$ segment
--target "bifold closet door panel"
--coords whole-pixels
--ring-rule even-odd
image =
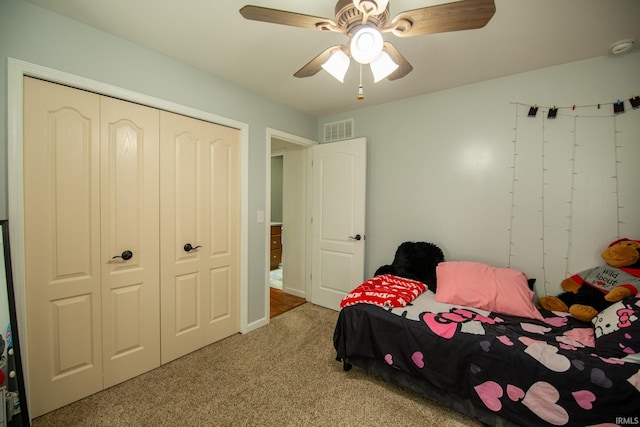
[[[161,360],[165,363],[239,331],[239,232],[240,176],[239,172],[240,134],[237,130],[166,112],[161,112],[160,152],[161,182],[161,301],[162,312],[161,331]]]
[[[207,287],[206,279],[202,274],[203,266],[202,249],[208,243],[203,240],[207,234],[207,229],[208,204],[205,199],[201,175],[206,167],[206,161],[201,152],[204,128],[200,122],[181,116],[162,112],[161,117],[160,142],[161,189],[161,332],[161,363],[166,363],[201,347],[204,340],[204,327],[202,318],[205,307],[203,300],[208,297],[203,293]],[[197,249],[189,251],[184,249],[186,243]]]
[[[25,77],[24,82],[24,210],[28,370],[31,415],[35,417],[103,389],[101,322],[100,208],[100,99],[97,95]]]
[[[108,387],[160,366],[160,305],[159,258],[159,110],[107,97],[101,97],[101,184],[102,206],[101,226],[102,264],[102,320],[104,364],[104,388]]]
[[[25,255],[26,268],[29,388],[33,415],[38,416],[159,366],[160,354],[159,217],[159,111],[154,109],[35,79],[25,78],[24,117]]]
[[[206,344],[210,344],[240,331],[239,301],[240,227],[240,148],[241,134],[239,130],[217,125],[209,124],[215,128],[215,136],[206,144],[207,156],[209,160],[209,175],[208,198],[211,206],[209,218],[211,249],[206,253],[210,287],[206,337]]]

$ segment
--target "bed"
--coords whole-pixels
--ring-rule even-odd
[[[393,275],[377,276],[362,284],[346,297],[353,299],[341,309],[333,337],[337,358],[347,371],[354,365],[451,408],[495,426],[557,426],[640,425],[640,299],[632,296],[604,310],[595,320],[605,327],[596,335],[593,324],[581,322],[564,313],[545,311],[534,306],[526,277],[515,286],[509,278],[502,285],[518,290],[529,305],[526,311],[506,314],[499,305],[493,312],[476,300],[447,302],[446,293],[468,293],[475,299],[474,290],[491,294],[483,280],[457,274],[455,286],[444,285],[439,272],[436,292],[425,288],[412,301],[387,299],[370,300],[353,298],[362,295],[362,285],[399,280]],[[504,303],[518,306],[508,291]],[[384,296],[377,287],[375,295]],[[498,295],[506,290],[497,288]]]

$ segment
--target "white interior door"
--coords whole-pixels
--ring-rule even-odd
[[[351,140],[312,146],[312,153],[312,294],[311,299],[314,304],[337,310],[341,299],[352,289],[364,281],[365,232],[366,158],[366,139],[360,138]]]

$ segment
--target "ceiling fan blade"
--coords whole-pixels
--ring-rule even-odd
[[[307,15],[286,11],[251,5],[246,5],[240,9],[240,14],[246,19],[264,22],[284,25],[309,29],[325,31],[345,32],[345,30],[337,26],[331,19]]]
[[[403,77],[412,71],[413,67],[395,47],[389,42],[385,42],[384,45],[383,50],[387,52],[394,62],[400,66],[386,78],[389,80],[395,80]]]
[[[391,31],[395,36],[403,37],[481,28],[485,26],[493,16],[496,10],[494,0],[465,0],[456,2],[402,12],[392,19],[391,24],[382,31]]]
[[[327,48],[327,49],[322,52],[310,61],[294,74],[295,77],[301,78],[308,77],[312,76],[316,74],[321,70],[323,65],[335,51],[342,48],[342,46],[338,45]]]

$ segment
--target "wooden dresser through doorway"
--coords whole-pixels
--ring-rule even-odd
[[[270,257],[270,269],[273,270],[278,268],[281,262],[282,258],[282,224],[272,223],[271,228],[271,234]]]

